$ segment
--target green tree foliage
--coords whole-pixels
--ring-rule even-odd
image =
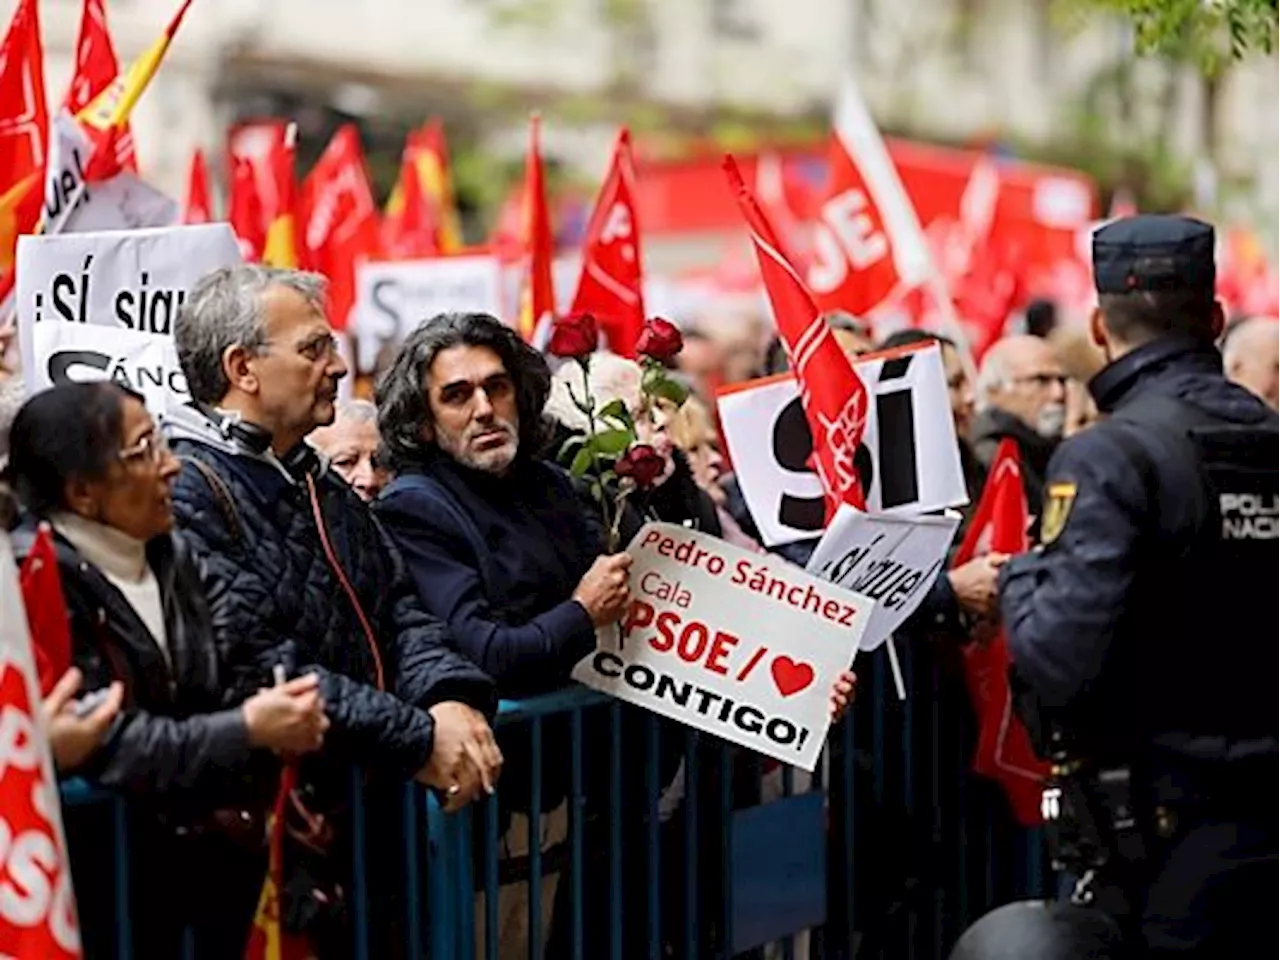
[[[1133,27],[1136,52],[1143,55],[1164,55],[1197,62],[1208,75],[1219,75],[1230,62],[1254,53],[1271,54],[1277,47],[1277,0],[1055,0],[1069,21],[1081,22],[1085,17],[1101,12],[1116,14],[1128,18]]]

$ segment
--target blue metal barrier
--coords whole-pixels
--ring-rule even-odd
[[[761,960],[766,943],[778,944],[772,957],[835,960],[900,957],[943,958],[962,929],[990,907],[1045,890],[1039,832],[1014,828],[997,786],[967,776],[973,730],[962,687],[935,652],[902,647],[908,701],[897,702],[882,663],[858,664],[862,680],[856,707],[833,734],[808,791],[796,792],[796,772],[782,769],[780,797],[761,803],[761,757],[584,689],[574,688],[502,705],[494,728],[506,741],[509,765],[497,794],[455,814],[445,814],[432,794],[413,784],[404,788],[391,811],[368,806],[362,776],[352,776],[351,956],[380,955],[370,938],[392,935],[409,958],[468,960],[477,957],[476,927],[483,932],[485,960],[499,959],[500,889],[525,883],[529,934],[518,955],[551,960],[744,957]],[[127,814],[121,798],[75,780],[61,788],[67,816],[108,805],[114,850],[115,956],[131,957]],[[371,876],[367,865],[384,817],[399,821],[401,876]],[[528,813],[533,841],[522,861],[502,856],[502,833],[513,811]],[[567,825],[564,841],[544,852],[539,827],[541,814],[559,806],[563,795]],[[541,876],[557,876],[554,905],[544,903]],[[683,794],[660,809],[661,792],[674,778]],[[517,752],[527,761],[523,782],[511,772]],[[396,916],[385,915],[387,890],[399,898]],[[552,907],[551,929],[542,927],[543,906]]]

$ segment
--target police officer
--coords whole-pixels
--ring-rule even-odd
[[[1137,216],[1112,222],[1095,233],[1092,252],[1098,300],[1090,332],[1110,362],[1088,385],[1105,420],[1064,442],[1049,464],[1039,547],[1010,561],[1000,575],[1001,607],[1021,710],[1066,786],[1052,797],[1050,835],[1060,838],[1053,855],[1076,879],[1073,899],[1117,918],[1131,945],[1149,956],[1223,957],[1276,955],[1277,879],[1277,584],[1280,577],[1277,548],[1278,418],[1260,400],[1226,380],[1214,341],[1222,329],[1223,314],[1215,299],[1214,231],[1209,225],[1181,216]]]

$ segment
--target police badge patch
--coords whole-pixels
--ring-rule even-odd
[[[1047,545],[1056,540],[1064,527],[1075,499],[1077,488],[1076,483],[1066,482],[1055,482],[1047,486],[1041,526],[1041,545]]]

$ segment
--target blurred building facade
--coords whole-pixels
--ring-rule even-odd
[[[1191,67],[1133,59],[1127,27],[1103,20],[1070,34],[1054,23],[1052,0],[363,0],[196,0],[157,80],[136,109],[134,130],[144,175],[180,196],[191,149],[203,146],[218,169],[227,128],[239,119],[286,111],[299,120],[303,140],[319,144],[335,121],[355,117],[369,130],[398,131],[432,113],[514,160],[523,148],[523,112],[550,102],[547,153],[595,177],[603,169],[614,124],[610,105],[648,111],[659,129],[669,115],[694,132],[726,107],[768,117],[824,117],[844,71],[852,70],[881,125],[925,139],[998,141],[1014,145],[1076,140],[1081,145],[1126,144],[1167,154],[1170,164],[1195,173],[1202,208],[1257,222],[1274,248],[1280,197],[1280,96],[1275,58],[1257,58],[1235,66],[1221,82],[1210,83]],[[58,101],[69,79],[81,0],[41,0],[49,93]],[[136,55],[162,29],[177,0],[106,0],[111,28],[122,62]],[[15,0],[0,0],[0,13],[7,21]]]

